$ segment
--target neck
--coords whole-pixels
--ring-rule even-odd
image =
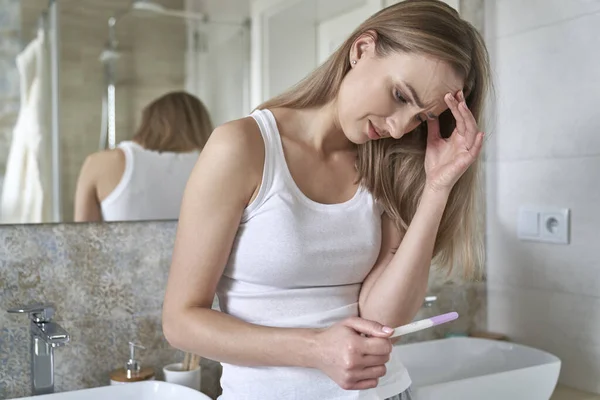
[[[298,119],[297,123],[299,128],[307,138],[309,144],[325,156],[340,151],[346,151],[354,149],[355,145],[348,140],[341,127],[337,115],[337,109],[334,101],[328,104],[317,108],[303,109],[297,111]]]

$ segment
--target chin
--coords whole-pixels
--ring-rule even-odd
[[[371,140],[369,138],[365,133],[359,131],[355,131],[350,133],[346,134],[347,139],[354,144],[357,145],[363,144]]]
[[[371,139],[362,137],[360,138],[352,138],[348,139],[351,140],[349,141],[356,145],[361,145],[366,143],[370,141],[370,140]]]
[[[347,140],[356,145],[364,144],[370,140],[367,133],[364,132],[363,127],[358,124],[347,124],[341,123],[341,129],[345,136]]]

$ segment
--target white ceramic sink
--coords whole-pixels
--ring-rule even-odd
[[[159,381],[148,381],[134,383],[101,387],[97,388],[87,389],[23,398],[19,400],[128,400],[210,400],[210,398],[201,392],[180,385]]]
[[[436,340],[396,346],[395,354],[407,368],[412,381],[416,399],[423,400],[456,399],[467,400],[503,400],[507,399],[524,400],[549,400],[557,383],[561,365],[560,359],[553,355],[540,350],[522,345],[507,342],[465,337]]]

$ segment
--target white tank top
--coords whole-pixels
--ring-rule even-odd
[[[367,190],[360,188],[351,200],[337,204],[323,204],[315,202],[304,195],[295,183],[285,161],[281,139],[273,114],[267,110],[258,110],[251,114],[259,126],[265,145],[265,158],[262,184],[257,197],[244,211],[229,259],[217,289],[219,304],[222,311],[247,322],[265,326],[295,328],[320,328],[329,326],[347,317],[358,315],[358,298],[362,283],[372,268],[379,254],[381,241],[381,209]],[[378,390],[361,391],[345,391],[321,371],[315,369],[283,367],[242,367],[224,363],[221,384],[223,392],[219,400],[304,400],[325,399],[330,400],[383,399],[400,393],[410,386],[410,378],[401,363],[396,364],[391,361],[385,378],[393,382],[392,386],[381,383]]]
[[[125,153],[125,170],[119,183],[106,199],[101,202],[101,206],[103,221],[160,220],[173,220],[178,219],[183,194],[187,181],[199,155],[198,151],[186,153],[162,152],[147,150],[137,143],[129,141],[124,141],[117,146]]]

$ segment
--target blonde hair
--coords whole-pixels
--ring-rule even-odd
[[[482,123],[484,103],[491,84],[489,58],[483,39],[476,29],[447,4],[437,0],[406,0],[379,11],[361,24],[334,54],[300,83],[286,92],[260,105],[259,109],[279,107],[297,109],[323,106],[335,100],[343,79],[350,69],[350,54],[353,44],[361,35],[370,34],[375,38],[377,56],[383,56],[399,51],[430,56],[448,63],[465,79],[464,91],[467,104],[478,123]],[[400,139],[387,138],[359,145],[357,165],[361,184],[368,189],[381,204],[403,236],[416,212],[425,184],[424,162],[427,139],[427,125],[422,124]],[[441,221],[434,248],[433,264],[450,272],[456,267],[461,268],[465,278],[480,278],[483,265],[483,233],[479,175],[480,171],[480,160],[476,160],[453,187]],[[448,109],[439,118],[442,137],[449,137],[455,127],[455,120]]]
[[[169,152],[188,152],[202,149],[206,143],[213,129],[213,125],[209,113],[200,99],[186,92],[178,91],[168,93],[155,100],[144,108],[140,125],[132,140],[150,150]]]

